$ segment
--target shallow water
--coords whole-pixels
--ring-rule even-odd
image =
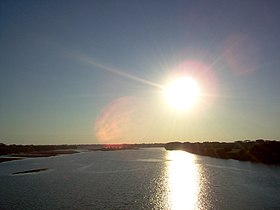
[[[36,158],[0,163],[0,209],[280,209],[280,166],[272,166],[232,160],[225,160],[199,156],[180,151],[168,151],[161,148],[157,149],[126,150],[122,151],[98,151],[44,158]],[[46,171],[17,175],[11,175],[15,172],[29,170],[39,168],[50,168]]]

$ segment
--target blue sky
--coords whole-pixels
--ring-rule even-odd
[[[0,141],[9,144],[116,143],[162,142],[178,140],[183,141],[230,141],[244,139],[279,139],[280,109],[280,27],[280,3],[276,1],[217,1],[112,1],[0,1],[0,8],[0,137]],[[178,113],[168,108],[162,97],[162,88],[171,73],[178,67],[193,62],[199,63],[210,69],[211,74],[205,74],[196,69],[190,70],[196,74],[202,74],[202,86],[208,82],[209,96],[205,98],[206,103],[187,113]],[[213,86],[215,91],[210,91]]]

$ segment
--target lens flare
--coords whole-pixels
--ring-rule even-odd
[[[114,100],[107,105],[99,114],[96,119],[94,127],[94,132],[96,137],[101,144],[108,144],[115,143],[113,144],[130,143],[135,142],[136,139],[142,138],[145,133],[145,123],[148,118],[142,101],[135,97],[126,96]]]
[[[239,76],[248,75],[252,73],[258,69],[259,65],[259,61],[260,57],[259,53],[258,44],[249,36],[242,34],[231,34],[226,40],[224,44],[225,51],[224,53],[225,59],[228,65],[230,70],[236,75]]]

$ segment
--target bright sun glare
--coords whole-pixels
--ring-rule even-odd
[[[197,81],[190,77],[180,77],[170,82],[166,87],[164,91],[165,97],[167,101],[175,110],[182,111],[186,110],[190,108],[194,105],[198,98],[200,94],[200,89],[198,84]]]

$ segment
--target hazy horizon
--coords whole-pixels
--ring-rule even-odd
[[[0,73],[0,142],[7,144],[92,144],[115,143],[163,143],[171,141],[228,141],[265,139],[280,140],[280,107],[280,27],[280,3],[273,1],[252,0],[248,1],[196,1],[192,0],[158,1],[59,1],[4,1],[0,1]],[[164,88],[171,79],[177,75],[191,77],[198,82],[201,92],[195,104],[186,111],[179,111],[169,106],[164,97]]]

